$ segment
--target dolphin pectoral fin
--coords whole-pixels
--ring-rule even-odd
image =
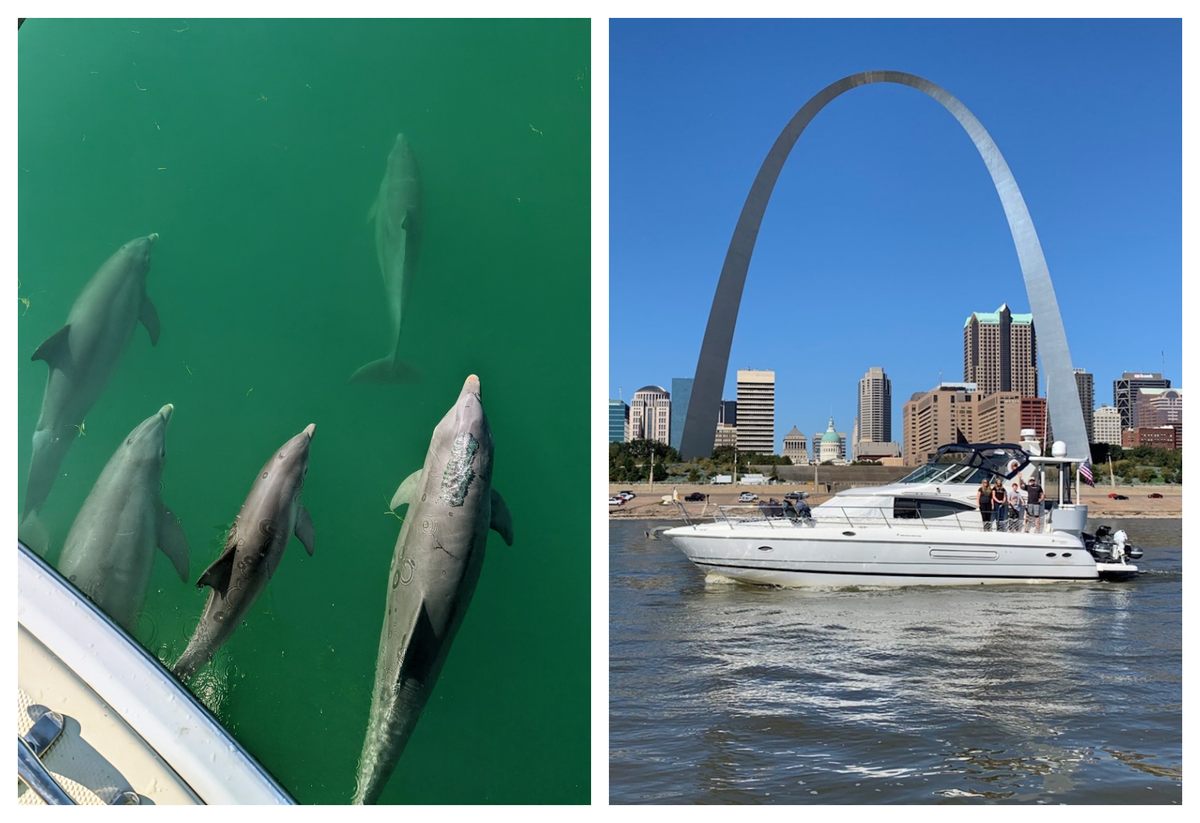
[[[309,556],[314,555],[315,539],[315,534],[313,525],[310,514],[306,508],[301,506],[299,510],[295,530],[295,535],[303,544]]]
[[[188,578],[189,560],[189,550],[185,534],[177,517],[164,505],[160,504],[160,514],[158,526],[157,539],[158,546],[171,561],[181,579],[186,582]]]
[[[498,532],[508,546],[512,546],[513,536],[513,531],[511,515],[505,502],[498,492],[493,489],[491,493],[491,517],[490,528]]]
[[[377,215],[379,202],[379,197],[377,193],[376,197],[368,208],[366,220],[368,223],[375,219]]]
[[[230,581],[236,549],[236,543],[230,541],[220,557],[210,565],[197,581],[197,589],[206,585],[219,592],[226,592]]]
[[[139,317],[140,322],[144,325],[149,333],[152,345],[156,345],[158,341],[160,333],[160,323],[156,309],[148,296],[144,296],[141,306]]]
[[[29,512],[20,523],[18,532],[20,540],[36,553],[43,556],[49,547],[49,535],[36,512]]]
[[[53,368],[66,369],[70,364],[70,351],[68,342],[70,329],[70,324],[67,324],[45,340],[32,355],[31,360],[44,360]]]
[[[402,505],[410,504],[415,496],[419,488],[421,478],[422,470],[417,470],[408,476],[400,485],[397,489],[390,503],[390,509],[394,510],[398,508]]]

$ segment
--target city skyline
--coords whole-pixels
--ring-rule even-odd
[[[1163,322],[1158,296],[1180,290],[1179,28],[1166,22],[1019,22],[804,21],[796,24],[740,24],[735,53],[718,64],[743,66],[734,77],[702,63],[721,42],[705,22],[655,24],[673,36],[652,38],[680,63],[647,52],[648,39],[615,25],[612,45],[623,57],[614,73],[613,190],[612,317],[611,388],[693,375],[706,312],[738,209],[771,139],[799,102],[823,85],[865,65],[912,70],[946,86],[983,119],[1017,175],[1041,236],[1067,330],[1073,367],[1085,369],[1104,387],[1126,370],[1152,370],[1180,376],[1181,324],[1176,313]],[[829,414],[849,422],[857,415],[854,379],[881,362],[892,380],[892,420],[911,395],[960,378],[962,318],[1006,303],[1017,314],[1030,310],[1002,213],[971,148],[951,119],[906,89],[860,91],[864,99],[835,101],[805,135],[785,167],[759,237],[722,397],[732,397],[736,367],[764,363],[778,372],[776,452],[793,424],[808,435]],[[1030,75],[1045,68],[1046,82],[1008,79],[999,42],[1015,39],[1031,51]],[[625,110],[636,110],[669,87],[673,90],[636,134],[619,127]],[[636,286],[639,306],[663,305],[648,342],[622,292]],[[1119,303],[1122,324],[1150,330],[1149,334],[1114,336],[1097,307]],[[1092,165],[1101,162],[1116,175],[1121,201],[1098,188]],[[803,310],[797,313],[779,298],[801,286]],[[1131,285],[1148,288],[1146,301],[1099,299],[1129,295]],[[1101,111],[1127,106],[1128,116],[1116,124]],[[697,104],[699,97],[728,100],[724,108]],[[751,80],[752,94],[732,94],[732,86]],[[1080,59],[1065,76],[1063,50]],[[1113,239],[1131,236],[1136,222],[1136,245]],[[976,47],[947,46],[960,38]]]
[[[772,452],[777,455],[784,455],[784,439],[795,428],[804,436],[810,452],[815,460],[814,449],[819,446],[820,436],[826,429],[815,427],[804,428],[802,421],[793,417],[785,417],[776,408],[773,419],[776,446]],[[1091,395],[1093,399],[1090,408],[1084,400],[1084,389],[1080,378],[1086,378],[1087,387],[1091,388],[1093,375],[1085,369],[1075,369],[1080,400],[1085,419],[1091,422],[1095,411],[1104,408],[1115,408],[1115,399],[1110,395]],[[942,380],[923,389],[907,394],[898,400],[901,409],[898,414],[894,414],[888,427],[903,432],[904,406],[916,397],[937,390],[939,386],[976,386],[972,381]],[[1141,373],[1123,372],[1121,376],[1163,377],[1165,380],[1155,382],[1174,383],[1170,376],[1157,373]],[[878,370],[883,379],[887,378],[887,367],[871,366],[866,371],[868,377]],[[678,415],[673,397],[668,393],[667,401],[671,404],[669,416],[672,421],[676,420]],[[736,408],[736,399],[722,398],[722,417],[726,407]],[[1099,438],[1089,427],[1089,443],[1098,443],[1111,442]],[[861,396],[863,382],[861,377],[855,384],[858,392],[855,396],[856,409]],[[893,436],[892,440],[903,448],[907,445],[902,433],[899,437]],[[778,385],[772,376],[772,397],[778,390]],[[614,396],[609,399],[610,409],[614,403],[622,399]],[[650,381],[650,385],[642,387],[639,391],[652,387],[656,388],[660,385]],[[1117,437],[1124,430],[1129,426],[1117,426]],[[853,447],[854,443],[851,439],[847,445],[847,449],[857,452]],[[672,440],[676,440],[676,432],[672,426],[671,435]],[[1182,387],[1176,385],[1174,391],[1178,393],[1182,391]],[[735,369],[736,373],[756,370]],[[1044,400],[1044,391],[1036,396]],[[774,375],[774,370],[764,370],[768,373]]]

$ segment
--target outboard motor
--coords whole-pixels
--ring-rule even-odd
[[[1124,560],[1138,560],[1144,556],[1144,552],[1128,542],[1128,534],[1123,530],[1113,531],[1110,526],[1102,524],[1097,527],[1094,536],[1085,532],[1081,536],[1087,549],[1100,562],[1120,562]]]

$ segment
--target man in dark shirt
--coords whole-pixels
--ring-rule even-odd
[[[1028,497],[1024,531],[1029,531],[1032,522],[1034,532],[1042,531],[1043,491],[1035,474],[1026,486],[1026,490]]]

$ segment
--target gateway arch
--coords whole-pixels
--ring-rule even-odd
[[[697,364],[680,447],[683,458],[705,457],[712,452],[719,408],[740,301],[761,221],[782,167],[804,129],[829,102],[856,87],[879,83],[892,83],[913,87],[939,102],[967,132],[988,169],[1010,226],[1036,328],[1046,382],[1048,413],[1054,425],[1056,438],[1064,441],[1071,456],[1086,458],[1089,454],[1087,438],[1064,329],[1048,269],[1033,223],[1013,176],[997,146],[977,118],[960,101],[938,85],[915,75],[897,71],[867,71],[848,76],[819,91],[797,112],[778,137],[756,175],[730,241],[712,305]]]

